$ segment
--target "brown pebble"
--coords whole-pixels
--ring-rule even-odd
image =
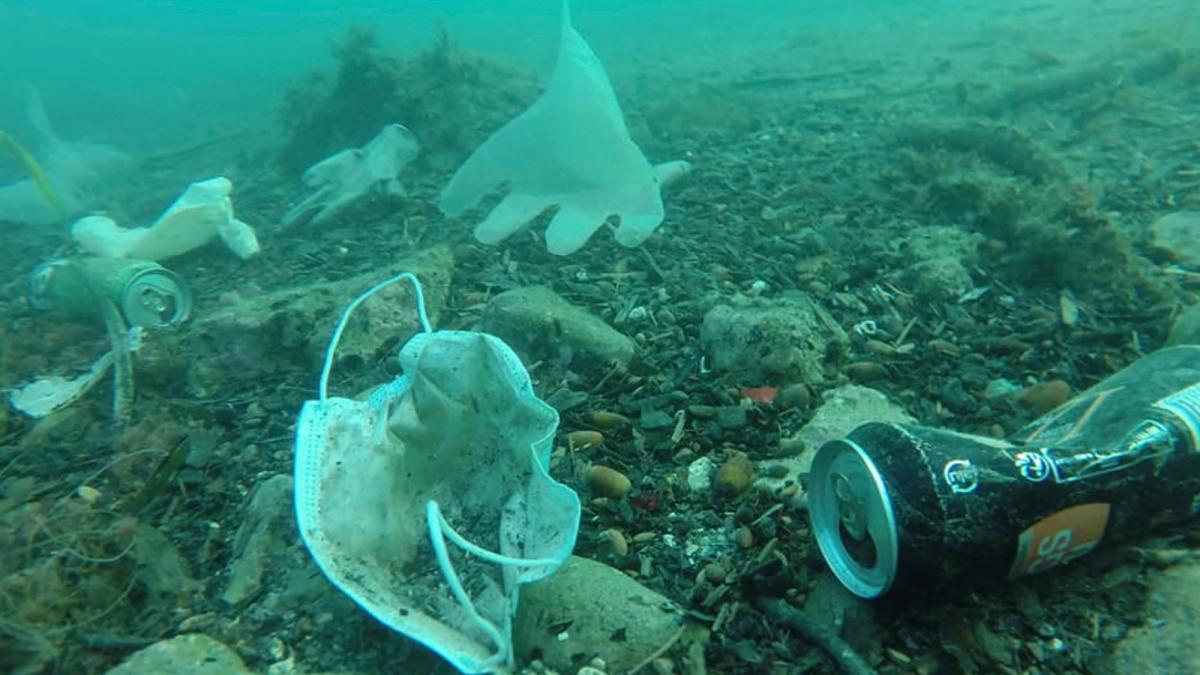
[[[595,495],[616,499],[623,497],[631,489],[631,482],[628,477],[618,470],[602,465],[594,465],[589,471],[587,477],[587,483]]]
[[[1010,337],[1001,337],[999,338],[987,338],[981,341],[981,346],[984,351],[991,353],[1024,354],[1033,348],[1032,345],[1018,339]]]
[[[629,550],[628,542],[625,536],[617,529],[607,529],[601,532],[601,537],[609,543],[613,552],[618,556],[623,557],[627,555]]]
[[[1064,403],[1071,398],[1071,388],[1065,381],[1057,379],[1037,384],[1027,388],[1020,393],[1019,398],[1021,402],[1027,405],[1038,415],[1044,414]]]
[[[705,566],[702,573],[705,580],[713,584],[720,584],[728,577],[728,571],[724,566],[719,563],[713,562]]]
[[[1008,247],[1007,243],[998,239],[992,238],[985,240],[981,246],[982,251],[988,256],[997,256],[1005,253]]]
[[[744,549],[750,549],[754,544],[754,538],[753,534],[749,528],[745,526],[741,526],[734,532],[734,539],[739,548]]]
[[[808,448],[808,444],[799,436],[780,438],[780,446],[778,456],[785,457],[798,455],[802,453]]]
[[[861,361],[848,364],[843,369],[844,373],[852,380],[859,383],[869,382],[885,378],[888,375],[886,367],[879,363],[867,361]]]
[[[738,451],[732,454],[718,470],[714,479],[714,490],[719,494],[726,496],[733,496],[741,493],[750,483],[753,473],[753,464],[746,453]]]
[[[571,449],[581,449],[601,445],[604,441],[604,437],[600,432],[591,430],[577,430],[567,434],[567,438],[568,444]]]
[[[656,539],[658,535],[656,532],[650,531],[640,532],[632,536],[632,543],[639,544],[646,543]]]
[[[931,349],[943,355],[947,356],[956,357],[960,355],[961,351],[955,344],[941,339],[932,339],[926,345]]]
[[[789,467],[783,464],[772,464],[766,468],[765,473],[769,478],[781,479],[785,477],[789,474]]]
[[[896,354],[896,350],[893,346],[878,340],[870,339],[866,341],[864,345],[867,351],[879,356],[893,356]]]
[[[593,424],[600,428],[605,429],[623,428],[629,426],[631,422],[629,418],[621,414],[610,411],[602,410],[591,412],[590,417]]]
[[[811,403],[811,393],[806,384],[794,384],[785,387],[779,391],[774,400],[775,406],[782,410],[795,409],[807,409]]]

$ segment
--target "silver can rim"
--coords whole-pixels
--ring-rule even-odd
[[[130,324],[151,328],[162,328],[179,324],[189,319],[192,308],[192,298],[190,289],[181,276],[166,268],[156,265],[152,268],[144,269],[134,274],[126,283],[121,292],[120,303],[122,313]],[[170,291],[177,303],[173,316],[167,321],[155,320],[147,316],[133,301],[133,295],[138,287],[150,283],[162,290]]]
[[[820,448],[812,464],[809,508],[813,532],[823,557],[839,581],[855,595],[867,599],[879,597],[890,589],[896,578],[899,565],[899,533],[888,489],[878,468],[864,449],[849,438],[827,442]],[[833,485],[835,472],[844,464],[860,468],[867,477],[868,527],[875,549],[877,561],[869,567],[859,562],[846,547],[841,531],[841,515]]]

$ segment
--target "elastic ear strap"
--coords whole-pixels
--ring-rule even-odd
[[[439,528],[453,543],[470,553],[489,562],[503,566],[523,568],[531,568],[553,566],[558,566],[561,562],[555,559],[515,558],[496,553],[483,548],[469,541],[456,531],[445,519],[437,508],[433,511],[436,515]],[[436,507],[436,502],[428,502]]]
[[[443,534],[449,527],[444,519],[436,502],[430,499],[426,505],[427,526],[437,561],[451,592],[479,629],[488,635],[497,651],[480,666],[483,671],[511,657],[509,642],[497,627],[479,614],[459,578],[449,558]]]
[[[419,281],[413,273],[404,272],[377,283],[358,295],[344,310],[334,331],[326,351],[319,381],[318,394],[320,400],[325,400],[327,396],[327,387],[335,351],[344,330],[353,311],[363,302],[379,291],[401,280],[407,279],[412,283],[415,294],[418,318],[423,333],[432,331],[426,312],[422,289]]]

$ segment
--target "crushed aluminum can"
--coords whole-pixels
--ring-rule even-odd
[[[1177,346],[1147,355],[1002,441],[916,425],[869,423],[858,427],[845,438],[829,442],[816,455],[811,471],[809,507],[814,535],[825,560],[841,582],[859,597],[875,598],[897,587],[929,589],[956,588],[970,578],[1020,577],[1063,565],[1101,546],[1140,536],[1158,527],[1186,520],[1200,513],[1200,346]]]

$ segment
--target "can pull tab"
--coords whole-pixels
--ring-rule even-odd
[[[139,288],[136,299],[138,307],[144,312],[157,318],[159,323],[164,325],[172,323],[176,320],[179,312],[179,306],[174,294],[166,291],[154,285],[147,284]]]

